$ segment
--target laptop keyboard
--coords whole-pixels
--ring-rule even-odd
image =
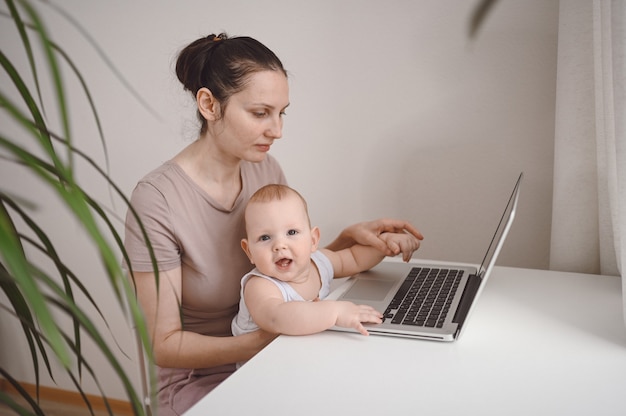
[[[413,267],[406,279],[397,292],[384,314],[384,320],[391,319],[391,323],[441,328],[449,311],[451,303],[461,280],[463,270]]]

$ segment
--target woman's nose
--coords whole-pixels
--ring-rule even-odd
[[[272,123],[266,134],[269,137],[271,137],[275,139],[278,139],[282,137],[282,133],[283,121],[281,117],[280,116],[278,117],[273,119]]]

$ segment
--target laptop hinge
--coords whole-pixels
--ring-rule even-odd
[[[480,286],[482,279],[478,276],[473,274],[468,277],[468,280],[463,292],[459,305],[453,319],[453,322],[462,325],[467,315],[478,290]]]

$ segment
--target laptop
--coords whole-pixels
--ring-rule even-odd
[[[349,278],[339,290],[339,294],[333,294],[329,299],[345,300],[358,304],[370,305],[383,313],[383,324],[364,324],[370,334],[442,341],[453,341],[458,340],[466,325],[468,318],[488,279],[514,219],[519,196],[520,186],[523,176],[523,171],[518,177],[480,267],[458,263],[439,262],[434,264],[405,263],[397,261],[384,261],[372,269]],[[351,328],[344,328],[335,326],[329,329],[337,331],[356,332]]]

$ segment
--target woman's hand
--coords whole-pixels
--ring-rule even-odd
[[[413,225],[406,221],[387,218],[358,223],[350,226],[344,230],[337,239],[327,246],[328,249],[335,251],[350,247],[355,244],[359,244],[374,247],[387,256],[394,256],[402,252],[406,262],[413,252],[419,248],[420,242],[424,237]],[[410,237],[403,244],[399,244],[396,239],[389,236],[385,236],[386,233],[405,234]]]

